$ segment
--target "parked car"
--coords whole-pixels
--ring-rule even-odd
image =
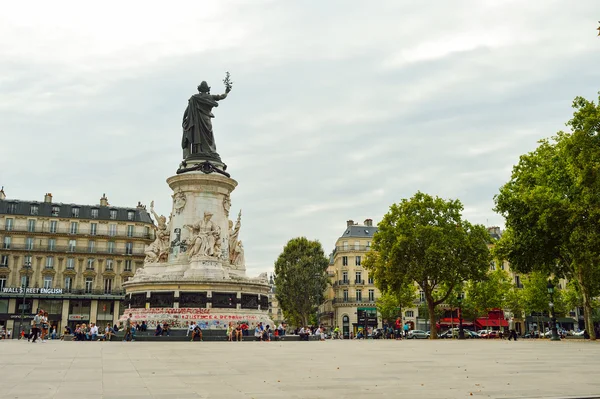
[[[476,332],[470,330],[464,329],[464,334],[465,338],[470,338],[477,339],[481,338],[479,334]]]
[[[500,337],[499,332],[500,331],[492,330],[479,330],[478,333],[481,339],[482,338],[498,338]]]
[[[412,330],[408,332],[407,340],[408,339],[428,339],[429,337],[429,335],[427,333],[427,332],[420,330]]]
[[[457,338],[458,336],[458,329],[450,329],[448,330],[447,330],[438,335],[439,338]]]

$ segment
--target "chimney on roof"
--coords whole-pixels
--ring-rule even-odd
[[[47,203],[52,203],[52,194],[50,193],[46,193],[44,197],[44,202]]]
[[[2,185],[2,188],[0,190],[0,200],[5,200],[6,198],[6,196]]]
[[[137,207],[135,208],[140,209],[145,209],[145,206],[140,202],[142,201],[138,201]]]
[[[364,225],[368,227],[372,227],[372,219],[366,219],[365,218]]]
[[[109,205],[108,200],[104,192],[103,195],[100,200],[100,206],[107,206]]]
[[[354,221],[352,220],[348,220],[347,223],[347,227],[353,226],[354,225]]]
[[[492,235],[496,235],[500,237],[502,234],[500,227],[496,226],[492,226],[487,228],[488,233]]]

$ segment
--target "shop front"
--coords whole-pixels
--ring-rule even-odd
[[[76,325],[85,324],[90,324],[91,304],[92,300],[71,300],[69,304],[68,317],[68,325],[72,331],[75,329]]]
[[[4,327],[12,332],[12,337],[18,337],[20,331],[29,332],[31,328],[31,321],[33,317],[39,310],[43,310],[49,314],[49,334],[54,327],[59,337],[66,325],[72,328],[77,324],[94,322],[103,327],[109,324],[113,325],[118,319],[120,304],[124,298],[120,295],[102,295],[80,292],[65,291],[61,289],[28,288],[24,291],[20,288],[4,287],[0,292],[0,328]]]
[[[378,327],[378,323],[377,308],[368,308],[357,308],[357,323],[353,323],[353,333],[355,337],[359,329],[366,329],[368,333],[372,332]]]

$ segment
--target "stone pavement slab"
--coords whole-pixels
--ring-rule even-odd
[[[583,398],[600,397],[600,343],[581,341],[552,342],[545,340],[522,340],[515,342],[496,340],[427,340],[401,341],[389,340],[353,341],[244,343],[212,342],[132,342],[72,342],[54,341],[32,344],[23,341],[0,341],[0,399],[55,398],[176,398],[356,398],[372,397],[383,398],[413,397],[442,398]]]

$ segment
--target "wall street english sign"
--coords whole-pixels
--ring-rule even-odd
[[[26,287],[25,294],[63,294],[63,289],[59,288],[36,288],[32,287],[27,289]],[[8,287],[2,289],[2,293],[23,294],[23,287]]]

